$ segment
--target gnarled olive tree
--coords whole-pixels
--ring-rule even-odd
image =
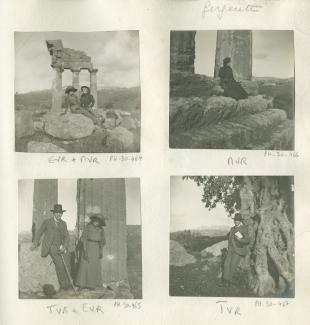
[[[294,286],[294,234],[293,179],[292,177],[282,176],[242,176],[238,177],[226,176],[216,176],[194,177],[185,177],[185,179],[193,179],[198,185],[203,187],[203,195],[202,200],[206,207],[210,209],[215,208],[218,203],[223,203],[230,217],[239,211],[242,215],[245,223],[248,227],[251,242],[248,247],[248,253],[243,263],[243,267],[248,275],[247,282],[250,290],[259,296],[263,296],[282,293],[288,290],[292,290]]]

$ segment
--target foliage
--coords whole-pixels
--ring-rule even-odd
[[[225,176],[186,176],[182,179],[189,179],[194,181],[199,186],[203,186],[203,194],[202,201],[206,207],[210,210],[216,207],[218,203],[223,203],[225,208],[230,215],[232,215],[239,211],[241,207],[241,203],[239,190],[243,180],[243,177]]]

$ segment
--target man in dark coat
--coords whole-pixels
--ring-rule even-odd
[[[246,92],[238,82],[234,79],[233,72],[232,68],[230,67],[231,59],[227,57],[223,61],[223,65],[220,69],[219,71],[220,85],[224,90],[224,91],[223,95],[227,97],[231,97],[237,100],[247,98],[248,96]]]
[[[245,257],[247,253],[247,246],[250,241],[248,232],[247,227],[243,224],[243,220],[241,215],[238,212],[234,217],[235,226],[231,228],[231,229],[228,235],[228,249],[226,258],[224,264],[223,277],[223,281],[222,285],[229,285],[236,270],[239,265],[241,259]]]
[[[64,290],[68,290],[71,286],[69,277],[67,273],[69,269],[68,256],[69,239],[69,235],[66,222],[61,219],[64,211],[61,204],[55,204],[52,211],[54,216],[48,219],[44,220],[35,237],[33,245],[31,249],[33,250],[40,246],[40,241],[43,234],[44,235],[41,247],[41,256],[46,258],[49,254],[54,263],[60,288]],[[67,270],[64,264],[65,260],[67,266]],[[65,257],[63,261],[62,256]]]

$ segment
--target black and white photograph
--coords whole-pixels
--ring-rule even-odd
[[[113,153],[140,152],[140,135],[141,123],[139,31],[108,31],[106,32],[15,32],[15,151],[20,152],[45,153],[57,152],[62,153]]]
[[[294,30],[191,30],[170,32],[170,93],[169,116],[169,138],[170,148],[177,149],[229,149],[252,150],[295,150],[295,97],[294,56]]]
[[[142,267],[141,234],[140,197],[140,180],[136,178],[98,178],[94,179],[19,179],[18,194],[19,205],[18,246],[19,280],[19,299],[142,299]]]
[[[291,298],[295,297],[294,204],[294,176],[173,176],[171,180],[170,258],[170,296],[213,297],[246,297]]]

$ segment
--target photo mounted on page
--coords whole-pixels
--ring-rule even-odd
[[[108,32],[90,32],[84,33],[70,32],[15,32],[15,151],[20,152],[45,153],[59,152],[80,153],[109,153],[140,152],[140,123],[141,119],[140,98],[139,53],[139,31],[110,31]]]
[[[175,176],[171,178],[170,257],[170,296],[216,297],[244,297],[293,298],[295,294],[294,203],[294,177],[290,176]]]
[[[217,149],[270,150],[294,150],[295,127],[294,80],[294,32],[290,30],[203,30],[189,31],[171,31],[170,38],[170,105],[169,118],[170,148],[183,149]]]
[[[18,186],[19,196],[18,255],[19,281],[19,299],[142,299],[142,258],[141,235],[140,196],[140,180],[136,178],[98,178],[96,179],[27,179],[19,180]]]

